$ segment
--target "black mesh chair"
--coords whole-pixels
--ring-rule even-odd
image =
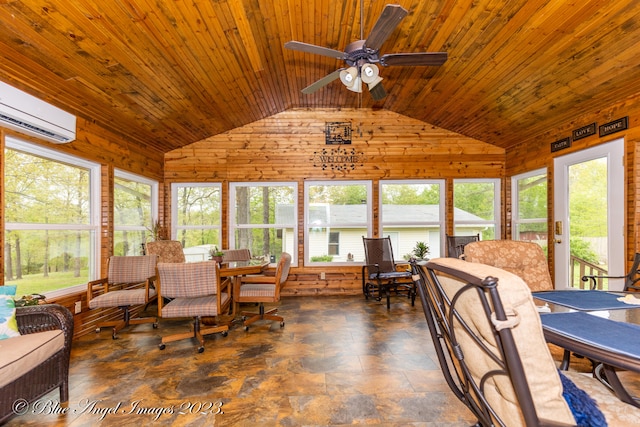
[[[634,257],[634,261],[630,270],[626,275],[622,276],[592,275],[585,275],[580,279],[585,282],[591,281],[591,290],[599,289],[603,289],[603,279],[625,279],[624,291],[628,291],[632,290],[636,291],[640,291],[640,269],[640,253],[636,253]]]
[[[447,249],[447,257],[459,258],[463,255],[464,251],[464,246],[469,243],[479,241],[481,236],[478,234],[475,235],[465,236],[446,235]]]
[[[362,276],[363,292],[366,299],[373,297],[380,302],[385,295],[387,304],[387,308],[390,309],[390,298],[392,291],[396,294],[406,295],[411,301],[412,306],[414,305],[416,296],[415,287],[409,267],[409,263],[406,263],[407,268],[403,271],[399,270],[394,260],[390,237],[380,238],[367,238],[363,237],[364,248],[365,252],[365,264],[362,269]]]

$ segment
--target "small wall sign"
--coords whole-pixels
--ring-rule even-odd
[[[352,128],[350,122],[326,122],[325,130],[326,144],[330,145],[341,144],[351,144],[352,138]]]
[[[570,147],[571,145],[571,139],[572,138],[568,137],[551,143],[551,152],[556,152]]]
[[[600,137],[612,134],[623,130],[628,129],[628,116],[621,118],[611,122],[604,124],[599,127],[599,135]]]
[[[597,123],[594,122],[586,126],[576,129],[572,131],[572,137],[573,141],[575,141],[596,134],[596,131]]]
[[[358,152],[352,148],[337,148],[327,149],[326,148],[314,153],[312,160],[315,167],[319,167],[323,170],[345,171],[354,170],[358,166],[363,166],[364,162],[364,152]]]

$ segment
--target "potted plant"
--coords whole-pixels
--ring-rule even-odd
[[[430,253],[430,249],[428,244],[424,242],[418,241],[413,249],[413,253],[417,259],[425,259],[426,256]]]
[[[223,251],[220,251],[217,246],[212,246],[214,247],[209,250],[210,259],[215,261],[219,264],[221,264],[223,259],[223,255],[224,255]]]

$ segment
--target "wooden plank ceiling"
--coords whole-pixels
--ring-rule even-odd
[[[450,59],[441,67],[389,66],[380,70],[388,97],[374,102],[366,90],[361,95],[347,90],[338,80],[310,95],[301,94],[301,89],[344,65],[341,60],[283,49],[284,42],[295,40],[343,51],[348,43],[367,36],[388,1],[368,0],[27,0],[0,0],[0,80],[11,83],[64,109],[125,136],[165,152],[292,108],[337,108],[356,107],[386,109],[505,148],[586,112],[597,111],[640,91],[640,3],[636,0],[397,0],[409,13],[383,45],[380,53],[446,51]]]

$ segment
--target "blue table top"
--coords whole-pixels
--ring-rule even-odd
[[[617,300],[621,295],[604,291],[590,290],[562,290],[558,291],[550,291],[536,292],[532,293],[533,297],[539,300],[545,301],[581,311],[626,309],[637,308],[640,306],[625,303]]]
[[[640,356],[640,326],[628,323],[614,321],[584,312],[577,312],[540,314],[541,322],[545,328],[579,341],[620,354],[625,354],[634,357]]]

